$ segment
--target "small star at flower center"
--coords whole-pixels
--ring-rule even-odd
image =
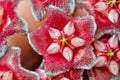
[[[113,56],[114,58],[114,52],[111,50],[110,49],[107,53],[107,55],[109,58],[110,60]]]
[[[116,0],[107,0],[107,1],[109,4],[111,8],[117,5],[115,4],[117,3]]]
[[[68,44],[68,40],[70,40],[68,38],[63,35],[65,34],[63,34],[60,40],[60,41],[63,47],[64,46],[66,45],[64,44]]]

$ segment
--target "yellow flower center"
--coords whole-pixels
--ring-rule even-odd
[[[111,50],[110,49],[107,53],[107,55],[109,58],[110,59],[114,56],[114,52]]]
[[[64,46],[66,45],[64,44],[68,44],[68,40],[70,40],[63,35],[65,34],[62,34],[62,39],[61,37],[60,41],[63,47]]]
[[[111,8],[115,6],[116,6],[116,0],[107,0],[107,1],[109,4]]]

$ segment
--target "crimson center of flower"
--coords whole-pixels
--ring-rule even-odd
[[[114,52],[112,50],[108,50],[107,55],[109,58],[110,60],[113,56],[114,58]]]
[[[107,1],[109,4],[111,8],[117,5],[115,4],[117,3],[116,0],[107,0]]]

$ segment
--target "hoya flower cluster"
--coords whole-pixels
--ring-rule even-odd
[[[36,30],[29,32],[27,30],[27,23],[20,18],[15,10],[19,2],[18,0],[0,0],[0,27],[1,25],[0,32],[0,80],[120,80],[120,45],[119,47],[120,41],[120,31],[120,0],[30,0],[32,5],[31,11],[36,21],[41,21],[43,17],[46,13],[45,21],[44,25]],[[19,56],[20,58],[20,48],[13,46],[8,48],[6,47],[7,37],[17,34],[23,34],[23,33],[28,35],[28,39],[31,46],[39,55],[43,56],[42,64],[34,71],[30,71],[25,69],[21,66]],[[75,9],[80,9],[87,14],[84,16],[73,16],[73,13],[77,10]]]

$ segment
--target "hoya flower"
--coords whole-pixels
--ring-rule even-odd
[[[11,47],[7,49],[6,55],[4,55],[4,56],[0,58],[0,80],[39,80],[39,78],[37,74],[35,72],[29,71],[21,67],[19,59],[20,55],[20,49],[17,47]]]
[[[91,9],[92,15],[95,17],[97,25],[98,25],[98,28],[97,35],[95,36],[100,37],[101,36],[105,33],[109,33],[113,32],[114,34],[115,31],[118,32],[120,31],[120,13],[119,15],[120,7],[120,1],[118,0],[90,0],[91,6],[93,6],[88,9]]]
[[[104,66],[108,68],[108,69],[105,70],[109,70],[112,74],[117,76],[119,74],[120,68],[119,70],[120,64],[119,65],[120,59],[120,48],[119,43],[118,36],[119,35],[115,34],[107,40],[101,41],[95,40],[94,43],[95,48],[95,52],[97,56],[98,64],[97,62],[96,67],[104,67]]]
[[[26,30],[26,25],[25,27],[26,24],[17,16],[15,12],[15,8],[17,4],[18,0],[0,0],[0,51],[4,53],[5,49],[5,46],[2,44],[5,44],[6,40],[6,38],[7,38],[12,35],[19,33],[24,33]],[[4,54],[0,53],[0,57],[1,56]]]
[[[32,4],[32,13],[34,17],[37,21],[41,20],[44,15],[45,14],[47,9],[51,8],[55,8],[56,10],[56,8],[65,12],[69,14],[72,14],[75,8],[75,0],[31,0]]]
[[[94,38],[93,38],[96,28],[96,26],[92,17],[91,16],[87,17],[79,18],[81,17],[74,18],[58,10],[52,9],[50,10],[49,11],[49,15],[48,13],[47,19],[44,26],[35,31],[32,32],[28,34],[29,41],[33,48],[41,55],[43,55],[43,63],[46,73],[53,75],[56,75],[63,72],[68,70],[74,67],[79,69],[80,68],[88,69],[92,68],[95,64],[95,60],[96,60],[95,56],[93,53],[92,47],[90,45]]]
[[[82,76],[83,72],[83,70],[81,70],[73,69],[64,73],[60,74],[56,76],[48,76],[43,69],[36,69],[36,71],[39,75],[40,76],[40,80],[83,80]]]
[[[111,73],[107,67],[101,67],[97,68],[98,67],[94,68],[88,71],[89,80],[120,80],[120,75],[116,76]]]

